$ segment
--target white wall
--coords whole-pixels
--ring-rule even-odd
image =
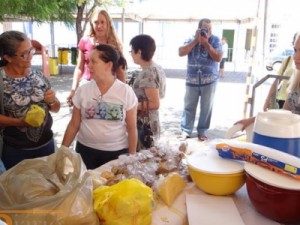
[[[184,69],[186,68],[187,57],[178,57],[178,49],[184,42],[188,38],[194,34],[198,26],[198,22],[159,22],[149,21],[144,23],[144,33],[152,36],[156,41],[157,48],[154,60],[165,68]],[[243,63],[247,60],[244,47],[245,43],[246,28],[252,25],[246,24],[241,25],[234,23],[213,23],[213,33],[221,38],[223,29],[235,29],[234,46],[233,54],[236,56],[234,61]],[[31,24],[28,22],[15,22],[11,24],[11,29],[22,31],[26,33],[30,38],[37,40],[50,49],[51,40],[50,29],[50,23],[45,23],[41,24],[35,23]],[[56,55],[58,47],[68,47],[68,48],[76,46],[77,39],[75,29],[66,27],[63,23],[54,22],[54,43],[56,48],[55,53]],[[133,62],[129,52],[130,48],[129,43],[132,38],[142,32],[140,23],[136,22],[126,22],[124,30],[124,39],[123,44],[125,57],[128,61],[129,67],[138,67]],[[122,26],[120,22],[115,24],[119,38],[122,39]],[[53,56],[51,50],[50,51],[50,56]]]

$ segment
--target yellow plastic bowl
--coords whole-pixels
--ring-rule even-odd
[[[246,176],[245,177],[245,172],[242,172],[230,174],[217,174],[207,173],[197,170],[190,166],[188,166],[189,172],[191,177],[193,181],[199,189],[209,194],[222,196],[223,195],[228,195],[232,194],[242,187],[244,185]]]

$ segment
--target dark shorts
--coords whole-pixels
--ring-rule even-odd
[[[222,58],[222,60],[221,60],[219,68],[222,69],[224,69],[225,61],[226,63],[227,58]]]
[[[81,156],[83,161],[88,169],[93,169],[97,168],[106,163],[112,160],[118,159],[119,156],[123,154],[128,154],[128,149],[123,149],[116,151],[110,151],[100,150],[88,147],[84,145],[77,141],[76,146],[76,152],[78,152]]]

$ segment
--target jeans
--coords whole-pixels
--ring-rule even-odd
[[[47,143],[39,148],[35,148],[34,150],[30,150],[16,149],[10,146],[6,145],[4,145],[3,151],[2,160],[7,170],[14,166],[25,159],[30,159],[47,156],[55,152],[54,139],[52,139]]]
[[[192,133],[194,125],[198,102],[199,100],[200,108],[200,113],[197,127],[197,131],[198,135],[206,135],[206,132],[209,128],[211,119],[214,100],[215,93],[217,82],[215,82],[208,85],[195,87],[186,86],[186,91],[184,101],[184,109],[181,122],[181,130],[186,133],[190,136]]]
[[[0,157],[0,175],[6,171],[6,169]]]

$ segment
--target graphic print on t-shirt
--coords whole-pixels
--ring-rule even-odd
[[[95,105],[92,105],[87,108],[86,107],[85,114],[86,118],[89,119],[99,119],[103,120],[122,121],[123,119],[123,105],[116,104],[112,103],[104,102],[99,102]]]

